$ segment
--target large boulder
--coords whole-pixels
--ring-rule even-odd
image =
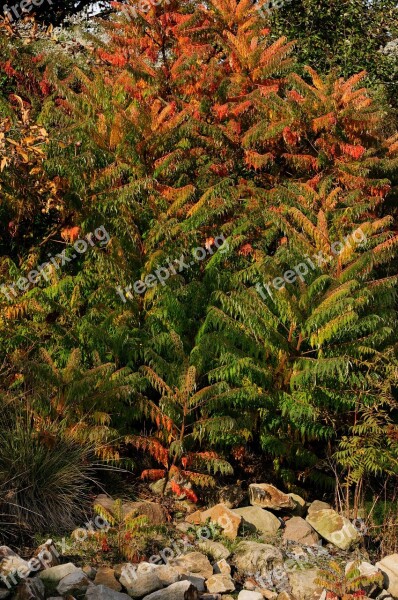
[[[186,518],[186,521],[190,523],[197,524],[205,523],[209,519],[213,523],[218,525],[223,531],[223,535],[233,540],[237,537],[240,526],[243,518],[223,504],[218,504],[202,512],[197,511]]]
[[[295,508],[296,504],[292,498],[287,494],[283,493],[271,484],[261,483],[259,484],[251,484],[249,487],[250,504],[264,508],[268,508],[274,510],[291,510]]]
[[[87,576],[81,569],[77,569],[77,570],[67,575],[61,579],[56,588],[59,595],[64,596],[72,596],[76,598],[80,598],[84,596],[88,587],[93,584],[92,583]]]
[[[360,533],[352,524],[348,519],[341,515],[331,508],[321,508],[318,510],[311,505],[306,520],[321,537],[343,550],[347,550],[360,541],[361,537]]]
[[[44,570],[39,573],[39,577],[43,582],[48,592],[54,592],[59,582],[66,576],[74,572],[80,570],[72,563],[67,563],[65,564],[57,565]]]
[[[303,570],[296,570],[288,574],[289,581],[292,591],[293,597],[297,600],[318,600],[322,593],[322,587],[315,583],[315,581],[319,576],[318,569],[307,569]]]
[[[320,538],[316,531],[312,528],[310,524],[301,517],[293,517],[286,522],[286,526],[283,533],[283,539],[285,540],[294,541],[304,545],[314,546],[319,544]]]
[[[244,541],[239,544],[236,549],[233,558],[233,563],[240,572],[245,575],[256,575],[262,577],[268,577],[271,571],[278,567],[282,567],[283,558],[281,553],[278,549],[271,545],[256,542]]]
[[[219,574],[215,574],[206,581],[206,586],[209,593],[215,593],[213,594],[232,592],[236,589],[233,581],[230,575]]]
[[[129,595],[133,598],[140,598],[152,592],[163,588],[178,581],[179,577],[179,570],[168,565],[157,565],[150,563],[144,562],[135,567],[128,569],[124,568],[120,577],[120,582],[126,589]]]
[[[197,589],[188,581],[183,581],[172,584],[168,587],[158,591],[154,592],[143,599],[144,600],[199,600],[199,595]]]
[[[92,585],[87,589],[86,596],[86,600],[131,600],[127,594],[121,593],[114,590],[103,585]]]
[[[188,574],[198,575],[207,579],[213,575],[213,568],[210,562],[206,556],[199,552],[192,552],[185,555],[174,558],[169,561],[169,565],[175,568],[181,575]]]
[[[258,506],[250,506],[236,509],[232,511],[243,518],[243,524],[247,523],[251,525],[264,535],[270,537],[274,537],[281,526],[279,519],[269,511],[263,509]]]
[[[376,563],[376,567],[382,572],[384,579],[384,583],[385,587],[390,594],[398,599],[398,554],[393,554],[383,558],[380,562]]]

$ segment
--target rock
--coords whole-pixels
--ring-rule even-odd
[[[239,593],[238,598],[238,600],[263,600],[263,595],[259,592],[255,591],[243,590]]]
[[[223,504],[228,508],[232,509],[237,508],[246,501],[248,496],[248,492],[244,490],[238,485],[230,485],[224,487],[220,492],[218,497],[219,503]]]
[[[4,600],[9,597],[11,593],[10,590],[6,589],[1,589],[0,587],[0,600]]]
[[[54,543],[52,539],[48,539],[47,541],[39,546],[34,553],[33,556],[38,558],[41,563],[42,567],[40,568],[48,568],[51,566],[55,566],[59,564],[59,554],[55,548]]]
[[[141,501],[139,502],[130,502],[123,504],[122,508],[125,516],[133,510],[136,510],[138,515],[146,517],[148,525],[155,526],[165,524],[167,521],[167,515],[164,509],[160,504],[152,502]]]
[[[293,600],[292,596],[287,592],[285,591],[283,591],[279,593],[277,597],[277,600]]]
[[[318,600],[322,592],[322,588],[315,583],[315,580],[319,575],[318,569],[309,569],[305,570],[296,570],[288,574],[289,581],[292,591],[293,597],[297,600]]]
[[[299,516],[304,517],[307,512],[307,504],[305,500],[300,496],[296,494],[292,493],[289,493],[288,496],[292,499],[295,504],[295,506],[291,511],[294,516]]]
[[[215,594],[205,593],[200,596],[200,600],[234,600],[231,596],[227,596],[219,594]]]
[[[258,506],[251,506],[249,507],[239,508],[234,510],[233,512],[241,516],[244,522],[249,523],[265,536],[274,537],[281,526],[281,524],[278,518],[270,512],[263,509]]]
[[[199,552],[192,552],[185,555],[171,559],[168,563],[175,568],[179,573],[183,574],[191,573],[189,574],[199,575],[207,579],[213,575],[213,568],[208,558]]]
[[[82,567],[83,572],[85,573],[90,580],[94,580],[96,576],[97,570],[90,565],[86,565]]]
[[[39,577],[43,582],[47,590],[54,591],[60,581],[66,576],[70,574],[79,570],[73,563],[67,563],[48,568],[44,570],[39,573]]]
[[[327,503],[320,501],[316,500],[310,504],[308,508],[308,512],[309,516],[312,513],[317,512],[321,510],[328,509],[332,509],[331,505]]]
[[[343,550],[347,550],[361,539],[361,534],[352,524],[348,519],[340,515],[331,508],[325,508],[317,510],[313,506],[313,502],[309,510],[306,520],[319,535],[339,548]]]
[[[86,596],[86,600],[131,600],[127,594],[121,593],[114,590],[103,585],[96,586],[92,585],[87,589]]]
[[[236,589],[233,581],[230,575],[215,574],[206,581],[206,586],[209,593],[221,593],[232,592]]]
[[[211,540],[205,540],[196,544],[200,550],[205,553],[208,554],[215,560],[227,559],[231,554],[231,553],[222,543]]]
[[[161,590],[156,591],[149,595],[142,600],[199,600],[199,595],[197,589],[188,581],[182,581],[173,584],[166,588]]]
[[[223,504],[218,504],[201,513],[201,522],[206,523],[207,519],[216,524],[223,530],[223,535],[233,540],[237,537],[240,525],[242,521],[242,517],[234,512]]]
[[[234,564],[242,574],[253,575],[255,574],[265,578],[275,567],[281,567],[283,559],[281,552],[272,545],[255,542],[243,541],[237,547],[233,559]]]
[[[301,544],[310,546],[314,545],[318,545],[320,538],[316,532],[307,521],[300,517],[293,517],[286,522],[286,526],[283,533],[283,539],[297,542]]]
[[[103,566],[99,567],[95,576],[94,583],[96,585],[103,585],[114,590],[118,592],[122,590],[122,586],[116,579],[114,570],[109,567]]]
[[[28,578],[18,584],[14,598],[14,600],[44,600],[45,596],[45,588],[44,584],[40,578],[36,577],[34,578]]]
[[[200,592],[205,592],[206,590],[205,582],[205,578],[199,575],[195,575],[191,573],[185,573],[180,575],[181,580],[188,581]]]
[[[13,551],[7,546],[0,546],[0,576],[8,578],[11,585],[15,585],[19,579],[23,579],[28,576],[32,569],[30,564]]]
[[[250,484],[249,489],[250,504],[264,508],[269,508],[273,510],[290,509],[290,510],[295,508],[295,502],[286,494],[277,489],[276,487],[270,484],[263,484]]]
[[[157,565],[146,562],[142,562],[138,566],[128,565],[122,569],[122,573],[120,577],[120,582],[126,589],[129,595],[133,598],[141,598],[146,595],[163,588],[178,581],[179,577],[179,570],[168,565]]]
[[[70,595],[79,598],[84,596],[88,587],[92,584],[85,573],[80,569],[76,569],[76,570],[62,578],[58,584],[56,589],[59,594],[63,596]]]
[[[216,574],[230,575],[231,573],[231,568],[229,564],[226,559],[222,559],[218,561],[213,565],[213,572]]]
[[[384,558],[375,565],[382,572],[384,579],[384,586],[388,593],[395,597],[398,597],[398,554],[392,554]]]

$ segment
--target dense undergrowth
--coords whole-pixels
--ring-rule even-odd
[[[365,503],[374,529],[397,523],[393,510],[378,520],[375,507],[394,502],[398,460],[396,262],[398,240],[396,222],[398,143],[393,114],[379,89],[376,96],[363,85],[365,73],[340,76],[294,66],[294,43],[272,35],[252,2],[214,0],[206,5],[173,1],[131,21],[115,18],[103,23],[108,42],[92,39],[76,53],[61,50],[56,41],[31,40],[23,44],[4,24],[0,30],[1,59],[0,100],[0,284],[0,329],[2,426],[0,434],[0,511],[6,538],[43,529],[61,532],[82,519],[89,488],[105,468],[123,469],[138,478],[171,480],[176,495],[188,494],[195,502],[219,482],[267,479],[307,497],[324,495],[354,517]]]

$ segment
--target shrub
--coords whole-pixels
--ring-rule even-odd
[[[22,412],[17,409],[9,407],[1,416],[0,427],[0,527],[3,537],[14,541],[19,538],[50,531],[54,534],[69,530],[82,522],[88,502],[89,484],[92,480],[93,470],[90,463],[91,449],[64,439],[47,431],[39,430],[35,426],[33,417],[27,412]]]

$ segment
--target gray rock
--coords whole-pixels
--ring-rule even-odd
[[[62,578],[58,584],[56,589],[59,594],[63,596],[70,595],[79,598],[84,596],[88,587],[92,584],[87,576],[81,569],[77,569],[77,570],[69,574]]]
[[[188,581],[182,581],[173,584],[168,587],[161,590],[156,591],[149,595],[142,600],[199,600],[199,595],[197,589]]]
[[[200,576],[201,575],[195,575],[191,573],[185,573],[180,575],[181,580],[185,581],[189,581],[199,592],[205,592],[206,590],[205,582],[205,578]]]
[[[312,528],[310,524],[301,517],[293,517],[286,522],[286,526],[283,533],[283,539],[297,542],[301,544],[310,546],[314,545],[318,545],[320,538],[316,531]]]
[[[328,508],[317,510],[313,506],[313,502],[309,510],[306,520],[319,535],[339,548],[343,550],[347,550],[360,541],[361,535],[359,531],[355,528],[349,520],[332,509]]]
[[[16,589],[15,600],[44,600],[45,594],[45,588],[44,584],[41,579],[36,577],[34,578],[28,578],[23,581],[19,583]]]
[[[295,503],[290,496],[282,492],[272,485],[264,483],[258,484],[250,484],[249,489],[250,504],[264,508],[268,508],[274,510],[290,509],[290,510],[295,508]]]
[[[206,556],[199,552],[192,552],[187,554],[170,560],[169,564],[177,569],[181,574],[186,573],[197,574],[207,579],[213,575],[213,569],[211,564]]]
[[[9,597],[11,593],[10,590],[6,589],[1,589],[0,587],[0,600],[4,600]]]
[[[281,524],[278,518],[270,512],[258,506],[252,506],[235,509],[233,512],[241,516],[244,522],[249,523],[265,536],[274,537],[281,526]]]
[[[131,600],[127,594],[121,593],[114,590],[103,585],[96,586],[92,585],[87,589],[86,596],[86,600]]]
[[[262,577],[267,577],[271,571],[277,567],[282,567],[283,558],[281,552],[272,545],[247,541],[243,541],[237,547],[233,559],[233,563],[242,574],[249,575],[258,575]]]
[[[64,577],[70,574],[79,570],[73,563],[67,563],[51,567],[40,572],[38,576],[43,582],[47,590],[51,591],[55,591],[58,584]]]
[[[230,575],[215,574],[206,581],[206,586],[209,593],[223,593],[232,592],[236,589],[233,581]]]
[[[196,544],[200,550],[204,553],[208,554],[215,560],[227,559],[232,553],[222,543],[211,540],[205,540]]]

